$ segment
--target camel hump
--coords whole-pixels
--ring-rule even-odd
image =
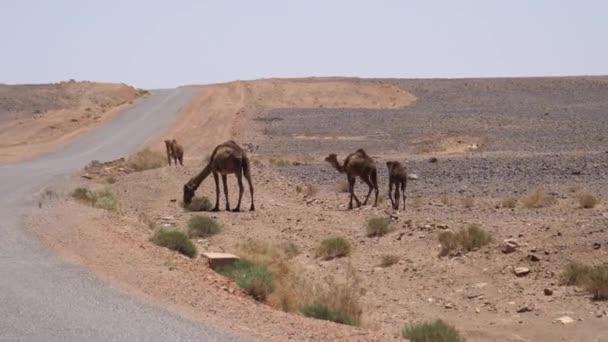
[[[361,155],[368,156],[366,152],[361,148],[360,148],[356,150],[356,153],[363,154]]]

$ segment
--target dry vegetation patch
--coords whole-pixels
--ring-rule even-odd
[[[582,193],[577,196],[577,199],[581,208],[588,209],[594,208],[599,202],[599,199],[589,193]]]
[[[341,237],[332,237],[334,238],[329,238],[322,241],[316,252],[316,256],[324,260],[330,260],[336,258],[344,257],[350,255],[351,251],[351,246],[349,242],[345,239]]]
[[[211,202],[208,197],[204,196],[202,197],[194,196],[191,201],[187,206],[183,202],[181,203],[185,210],[191,212],[205,212],[209,211],[213,208],[213,204]]]
[[[593,299],[598,300],[608,300],[608,264],[593,266],[593,267],[576,262],[572,262],[567,265],[561,277],[561,281],[563,285],[574,285],[583,287],[588,292],[593,295]]]
[[[454,250],[471,251],[488,244],[493,240],[490,234],[477,225],[471,224],[455,233],[451,231],[445,231],[439,234],[438,239],[441,245],[440,256],[445,256],[451,254]]]
[[[92,206],[96,208],[104,209],[110,211],[116,211],[118,207],[117,201],[113,193],[108,189],[93,191],[83,187],[79,187],[74,190],[71,194],[72,198],[76,199],[78,201]]]
[[[127,166],[135,171],[143,171],[162,167],[167,164],[166,156],[159,152],[151,150],[147,148],[129,157],[127,161]]]
[[[221,231],[221,225],[214,219],[210,217],[206,216],[201,216],[197,215],[192,217],[191,217],[188,223],[188,236],[192,238],[192,237],[196,237],[205,238],[215,235]]]
[[[395,255],[383,255],[381,258],[380,266],[383,267],[389,267],[399,262],[399,256]]]
[[[256,263],[246,260],[239,260],[233,264],[218,269],[218,273],[226,276],[232,279],[248,294],[259,301],[265,301],[268,296],[274,291],[274,281],[272,272],[265,265]]]
[[[555,197],[545,193],[544,189],[538,187],[537,189],[521,198],[520,202],[524,208],[536,208],[536,209],[550,206],[555,204],[557,201]]]
[[[369,237],[379,237],[383,236],[391,231],[390,220],[384,217],[372,217],[367,220],[366,227],[366,235]]]
[[[197,248],[188,238],[183,232],[176,230],[172,230],[158,229],[151,239],[152,242],[159,246],[171,249],[178,252],[191,258],[195,257],[197,253]]]
[[[429,323],[421,323],[405,326],[402,330],[401,337],[407,338],[412,342],[464,342],[465,340],[454,327],[446,323],[439,319]]]

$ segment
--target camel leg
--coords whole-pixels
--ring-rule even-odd
[[[180,165],[183,166],[183,155],[180,155],[179,158]]]
[[[378,198],[379,192],[377,180],[377,171],[374,169],[371,174],[370,176],[373,187],[375,192],[375,196],[374,207],[377,207],[378,203]]]
[[[247,160],[245,166],[244,170],[244,174],[249,186],[251,201],[250,211],[254,211],[255,210],[254,199],[254,191],[252,183],[250,171],[249,167],[249,163]]]
[[[397,183],[395,187],[395,204],[393,208],[393,209],[398,210],[399,208],[400,196],[399,183]]]
[[[237,207],[232,211],[236,212],[239,212],[240,210],[241,202],[244,191],[244,188],[242,178],[242,169],[239,169],[235,175],[237,179],[239,190],[239,195]]]
[[[363,205],[366,205],[372,192],[373,188],[372,182],[370,181],[369,176],[362,176],[361,178],[368,186],[368,193],[363,203]]]
[[[230,211],[229,197],[228,190],[227,179],[227,175],[223,174],[222,175],[222,181],[225,195],[226,207],[226,211]]]
[[[405,182],[407,181],[404,181],[401,183],[402,187],[403,204],[403,208],[404,212],[406,208],[406,191],[405,193],[407,183]]]
[[[393,180],[389,179],[389,190],[388,195],[391,202],[391,206],[394,210],[395,206],[394,201],[392,196],[393,190]]]
[[[219,211],[219,199],[220,195],[219,178],[218,174],[215,170],[213,173],[213,175],[216,187],[216,202],[215,207],[211,210],[214,211]]]
[[[349,209],[353,209],[353,204],[354,190],[355,178],[350,176],[347,176],[347,178],[349,185],[349,192],[350,198],[349,205]]]
[[[356,178],[355,176],[351,176],[349,182],[349,183],[352,182],[350,188],[351,198],[351,202],[349,208],[352,209],[352,199],[354,199],[358,208],[359,207],[361,206],[361,203],[357,196],[356,197],[355,190]]]

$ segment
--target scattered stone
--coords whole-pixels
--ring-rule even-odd
[[[93,179],[93,177],[88,174],[84,174],[82,175],[81,176],[81,177],[89,180]]]
[[[530,273],[530,269],[526,267],[518,267],[514,269],[514,272],[516,276],[521,277],[526,275]]]
[[[174,199],[170,199],[170,202],[175,202],[178,200]]]
[[[220,267],[224,266],[229,265],[239,260],[239,257],[231,254],[225,253],[221,253],[207,252],[202,254],[208,261],[209,267],[214,270]]]
[[[534,307],[530,305],[525,305],[517,309],[517,313],[522,313],[529,312],[533,311]]]
[[[597,242],[596,241],[593,245],[593,248],[596,250],[601,248],[601,244]]]
[[[455,306],[451,303],[447,303],[443,306],[447,309],[451,309]]]
[[[553,295],[553,290],[549,288],[545,288],[543,292],[544,292],[544,295],[549,296]]]
[[[604,316],[604,312],[600,311],[596,312],[595,316],[598,318],[602,318]]]
[[[539,259],[536,255],[532,254],[529,254],[527,257],[527,259],[533,262],[537,262],[540,261],[540,257]]]
[[[437,163],[438,161],[439,160],[435,157],[430,157],[428,161],[431,163]]]
[[[476,308],[475,311],[478,315],[480,313],[480,309],[478,308]]]
[[[561,323],[565,325],[567,324],[574,323],[575,321],[574,319],[568,316],[563,316],[556,319],[555,322],[557,322]]]
[[[506,254],[511,253],[516,251],[519,245],[516,240],[512,239],[505,239],[502,246],[502,252]]]

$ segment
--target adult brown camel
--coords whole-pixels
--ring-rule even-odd
[[[399,162],[395,161],[387,161],[386,165],[387,165],[389,176],[389,191],[388,193],[391,203],[393,209],[398,210],[399,208],[400,195],[399,193],[401,189],[403,199],[403,210],[405,210],[406,194],[407,178],[408,180],[407,168]],[[393,195],[393,186],[395,186],[395,190]]]
[[[164,140],[166,147],[168,163],[170,166],[172,157],[176,166],[178,162],[183,166],[183,158],[184,150],[182,146],[175,140],[177,139],[172,139],[174,140]]]
[[[368,193],[362,205],[366,205],[373,189],[375,192],[375,198],[374,207],[377,206],[378,200],[377,169],[374,160],[362,149],[358,149],[357,151],[347,156],[342,165],[337,161],[337,155],[333,153],[326,157],[325,161],[329,163],[337,170],[341,173],[345,173],[349,184],[350,200],[349,205],[349,209],[353,209],[353,198],[356,202],[358,207],[361,206],[361,203],[355,194],[354,189],[356,178],[357,176],[368,185],[369,189]]]
[[[226,202],[226,210],[230,212],[230,207],[228,194],[227,177],[228,174],[235,174],[238,182],[239,192],[239,197],[237,207],[232,211],[236,212],[240,211],[241,202],[244,189],[242,179],[243,173],[248,182],[251,198],[251,203],[250,210],[255,211],[254,200],[254,192],[251,177],[249,160],[244,150],[233,140],[229,140],[219,145],[214,149],[207,165],[201,172],[187,182],[183,188],[183,200],[185,204],[190,204],[196,190],[209,174],[213,174],[216,187],[216,204],[212,211],[219,211],[219,200],[220,196],[219,179],[220,173],[222,179]]]

